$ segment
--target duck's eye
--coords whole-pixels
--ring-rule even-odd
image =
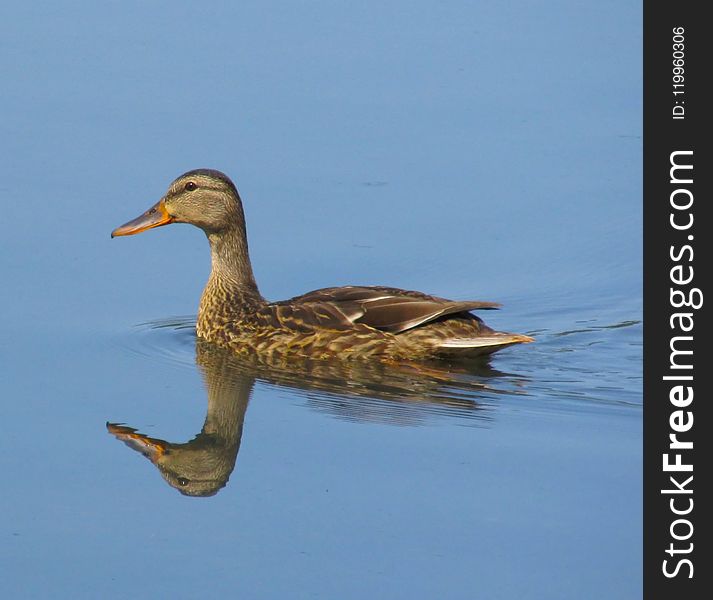
[[[187,191],[192,191],[196,190],[198,186],[195,182],[191,181],[190,181],[185,184],[184,189]]]
[[[188,485],[190,483],[188,479],[181,477],[177,479],[177,483],[182,487],[184,487]]]

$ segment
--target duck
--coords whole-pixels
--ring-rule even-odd
[[[255,354],[283,358],[298,357],[320,359],[370,359],[390,362],[461,358],[488,355],[507,347],[535,341],[528,335],[495,331],[473,312],[500,308],[498,303],[486,301],[451,300],[419,292],[384,286],[350,286],[322,288],[283,301],[268,301],[261,295],[254,276],[249,254],[245,217],[241,198],[233,181],[221,171],[205,168],[188,171],[174,180],[163,197],[144,213],[113,230],[110,237],[128,236],[173,223],[187,223],[199,228],[206,234],[211,254],[211,271],[200,300],[196,324],[196,337],[243,355]]]

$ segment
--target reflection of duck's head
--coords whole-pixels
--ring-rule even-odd
[[[107,423],[107,430],[120,440],[149,459],[157,468],[165,480],[184,495],[195,496],[210,496],[216,494],[226,483],[234,468],[241,436],[219,436],[202,432],[188,443],[171,443],[160,439],[147,436],[130,427],[118,424]]]
[[[234,468],[241,441],[243,422],[254,379],[246,375],[238,373],[226,373],[227,363],[232,357],[224,352],[212,352],[199,348],[198,363],[203,373],[207,389],[208,405],[205,421],[201,432],[191,441],[184,443],[173,443],[139,433],[136,429],[119,424],[107,423],[107,430],[128,446],[144,455],[154,464],[167,482],[183,494],[191,496],[208,496],[216,494],[226,483]]]

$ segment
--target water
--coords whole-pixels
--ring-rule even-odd
[[[641,596],[641,6],[637,3],[360,3],[205,3],[106,3],[4,4],[0,64],[3,72],[0,198],[2,202],[0,340],[3,492],[0,496],[0,596],[10,598],[218,597],[279,598],[632,598]],[[110,230],[154,204],[177,174],[195,167],[217,167],[233,177],[244,199],[253,264],[263,296],[277,300],[330,285],[385,284],[454,298],[502,301],[504,309],[483,315],[492,327],[534,335],[537,343],[504,350],[484,364],[430,365],[422,373],[304,363],[285,370],[243,363],[197,343],[191,325],[209,266],[206,242],[199,230],[177,225],[110,241]]]

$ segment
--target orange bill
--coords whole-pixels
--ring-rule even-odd
[[[126,223],[112,231],[111,237],[131,235],[136,234],[149,229],[172,223],[174,219],[169,214],[166,208],[163,200],[161,200],[142,215]]]
[[[152,438],[140,433],[135,429],[124,425],[112,423],[106,423],[107,431],[122,441],[128,446],[146,456],[151,462],[155,463],[163,456],[167,449],[168,443],[160,439]]]

